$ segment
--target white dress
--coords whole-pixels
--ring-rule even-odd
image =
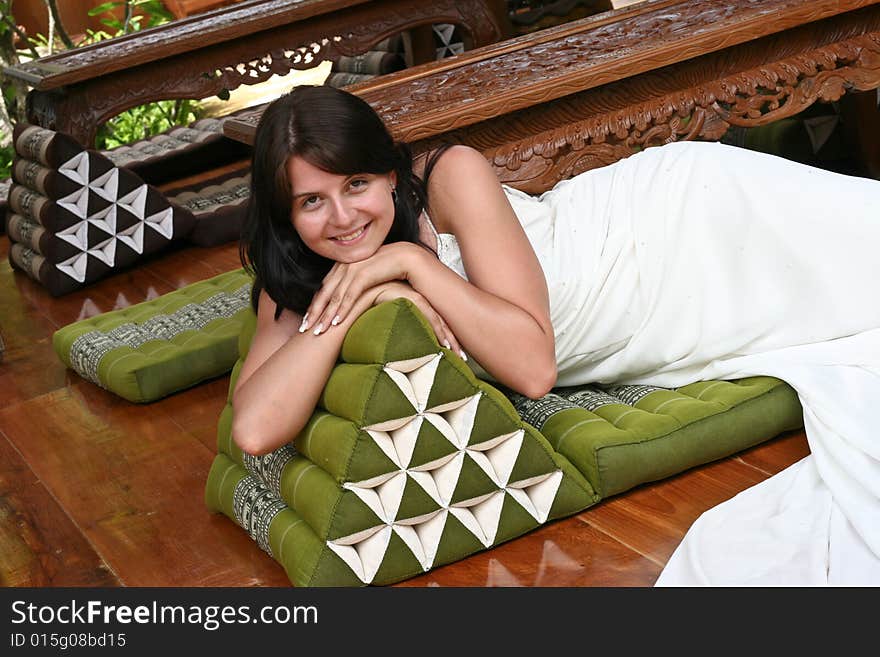
[[[536,198],[509,188],[504,188],[542,264],[549,288],[560,386],[593,382],[646,383],[673,388],[698,380],[770,375],[783,379],[799,391],[811,456],[703,514],[690,529],[659,577],[658,585],[880,585],[880,419],[880,224],[880,182],[836,174],[723,144],[684,142],[652,148],[608,166],[583,173]],[[438,235],[438,255],[447,265],[466,276],[454,236]]]

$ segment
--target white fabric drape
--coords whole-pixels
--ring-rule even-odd
[[[672,388],[698,380],[773,375],[793,385],[802,401],[811,456],[707,512],[695,522],[659,577],[658,585],[751,585],[880,584],[880,294],[880,182],[831,173],[771,156],[714,143],[678,143],[650,149],[612,165],[576,176],[536,199],[509,190],[508,195],[541,260],[550,289],[561,386],[589,382],[648,383]]]

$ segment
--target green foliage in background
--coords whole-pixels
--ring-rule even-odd
[[[0,148],[0,180],[4,180],[10,177],[11,173],[11,168],[14,152],[12,145],[10,144],[9,146]],[[0,216],[0,220],[2,220],[2,216]]]
[[[166,100],[146,104],[126,111],[110,119],[98,129],[94,149],[107,149],[145,139],[169,129],[176,125],[184,125],[202,117],[202,111],[199,102],[194,100]],[[81,40],[74,44],[78,47],[164,24],[175,19],[160,0],[112,0],[101,4],[88,11],[89,16],[100,16],[105,29],[95,30],[89,29]],[[11,172],[11,164],[14,153],[11,143],[8,147],[0,147],[0,180],[8,178]],[[30,45],[48,51],[49,40],[46,35],[40,34],[29,38]],[[7,17],[11,17],[11,9],[15,5],[7,0],[0,0],[0,10],[7,12]],[[5,22],[0,22],[0,36],[11,29]],[[14,90],[3,88],[4,95],[12,94]]]
[[[199,102],[191,100],[165,100],[146,104],[126,111],[107,121],[97,132],[95,149],[108,149],[145,139],[175,126],[189,123],[200,118]],[[108,31],[88,30],[85,42],[92,43],[170,22],[174,18],[160,0],[105,1],[88,12],[90,16],[106,15],[101,21]],[[119,19],[116,10],[123,8],[123,17]]]

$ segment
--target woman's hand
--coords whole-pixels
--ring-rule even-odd
[[[351,311],[357,301],[370,289],[387,282],[408,279],[408,270],[414,259],[413,255],[419,247],[410,243],[401,242],[382,245],[375,254],[364,260],[351,263],[335,263],[324,279],[321,287],[314,296],[311,303],[304,316],[299,331],[303,332],[313,327],[315,336],[344,320]]]
[[[453,350],[467,361],[467,356],[446,322],[427,300],[424,296],[413,289],[409,284],[395,281],[382,284],[370,290],[367,294],[377,293],[373,301],[373,305],[400,298],[409,299],[423,314],[433,329],[439,343],[448,349]]]

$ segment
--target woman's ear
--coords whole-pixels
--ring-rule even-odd
[[[397,172],[393,170],[388,174],[389,178],[389,183],[393,190],[397,185]]]

